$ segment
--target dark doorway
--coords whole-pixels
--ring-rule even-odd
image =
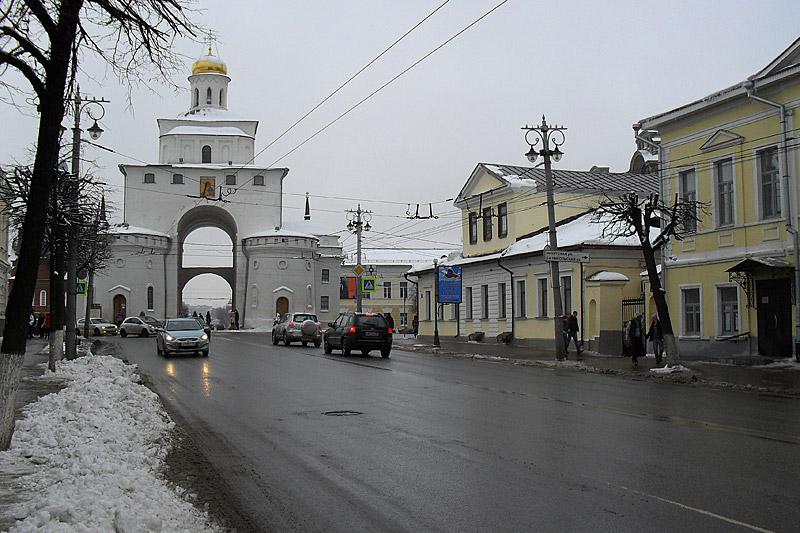
[[[126,318],[127,314],[127,306],[126,297],[120,294],[116,294],[113,299],[113,322],[118,325]]]
[[[792,282],[786,279],[756,280],[756,287],[759,354],[767,356],[782,357],[790,357],[792,353],[792,339],[791,291],[786,289]]]
[[[288,309],[289,305],[288,299],[285,297],[279,297],[276,301],[276,314],[281,315],[288,313]]]

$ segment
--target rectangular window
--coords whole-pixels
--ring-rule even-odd
[[[700,336],[700,288],[689,288],[687,289],[682,289],[683,317],[683,334],[687,336]]]
[[[492,208],[484,208],[482,213],[483,233],[483,241],[490,241],[492,238]]]
[[[481,285],[481,319],[489,319],[489,289],[488,285]]]
[[[547,278],[541,278],[537,280],[538,292],[539,305],[538,310],[538,316],[543,317],[548,317],[548,293]]]
[[[148,286],[147,289],[147,307],[149,311],[153,311],[154,309],[154,287],[152,286]]]
[[[409,325],[408,324],[408,313],[404,312],[400,312],[400,325],[405,326]]]
[[[399,294],[400,298],[405,299],[408,297],[408,283],[406,282],[400,282],[399,285]]]
[[[144,176],[144,183],[148,183],[152,184],[155,183],[155,174],[153,173],[145,173]]]
[[[527,315],[527,305],[526,284],[526,280],[516,280],[516,305],[517,317],[525,318]]]
[[[253,185],[256,186],[264,186],[265,184],[264,176],[262,175],[255,175],[253,179]]]
[[[738,290],[734,285],[729,287],[719,287],[718,289],[720,320],[720,335],[733,335],[737,334],[739,330],[738,325]]]
[[[457,304],[450,304],[450,320],[457,320],[458,318],[458,313],[459,305]]]
[[[391,299],[392,297],[392,283],[390,282],[384,282],[383,285],[383,297],[386,299]]]
[[[562,306],[565,314],[572,314],[572,295],[571,276],[561,276],[561,284]]]
[[[679,182],[681,198],[683,202],[696,202],[697,197],[695,169],[690,169],[679,173]],[[691,207],[687,206],[686,209],[691,209],[693,212],[685,219],[683,230],[688,233],[693,233],[697,231],[696,208],[693,204]]]
[[[431,291],[427,290],[426,292],[425,290],[425,319],[427,320],[431,320],[432,315],[431,314]]]
[[[506,307],[506,283],[498,283],[498,318],[506,318],[507,314]]]
[[[508,210],[507,203],[502,203],[498,205],[498,238],[505,238],[508,234]]]
[[[466,287],[466,319],[473,319],[473,292],[472,287]]]
[[[226,175],[225,180],[225,184],[228,185],[236,185],[236,176],[235,174],[233,175]]]
[[[715,162],[715,168],[717,192],[716,200],[717,216],[717,222],[718,226],[724,226],[734,224],[734,196],[733,173],[733,164],[731,158]]]
[[[320,301],[320,310],[323,311],[328,311],[329,309],[329,296],[325,295],[322,295]]]
[[[184,182],[183,175],[181,174],[173,174],[172,179],[172,184],[183,184]]]
[[[779,160],[777,147],[772,147],[758,152],[758,166],[761,200],[761,214],[764,219],[777,217],[781,216],[781,199],[779,175]]]
[[[469,213],[469,244],[477,244],[477,213]]]
[[[321,283],[322,283],[326,284],[330,282],[330,270],[328,269],[322,269],[321,272]]]

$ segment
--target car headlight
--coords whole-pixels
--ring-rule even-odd
[[[200,339],[204,341],[209,339],[208,334],[204,333],[203,334],[200,338]]]
[[[164,336],[166,341],[171,342],[175,340],[171,335],[168,334]]]

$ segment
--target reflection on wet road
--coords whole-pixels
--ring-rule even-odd
[[[800,483],[800,421],[798,400],[540,368],[394,352],[391,358],[326,356],[320,348],[271,346],[268,335],[223,333],[214,335],[210,357],[157,357],[154,342],[143,339],[114,339],[121,356],[137,364],[235,491],[233,500],[266,529],[301,531],[403,530],[407,531],[660,530],[792,530],[798,522]]]

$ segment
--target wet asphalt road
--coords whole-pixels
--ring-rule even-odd
[[[393,351],[392,357],[324,355],[321,348],[272,346],[267,334],[215,333],[210,357],[159,358],[153,339],[113,339],[119,356],[137,364],[230,486],[237,504],[262,530],[303,531],[797,531],[800,526],[800,399],[633,380],[624,378]],[[353,416],[328,416],[322,413],[341,409],[362,412]]]

